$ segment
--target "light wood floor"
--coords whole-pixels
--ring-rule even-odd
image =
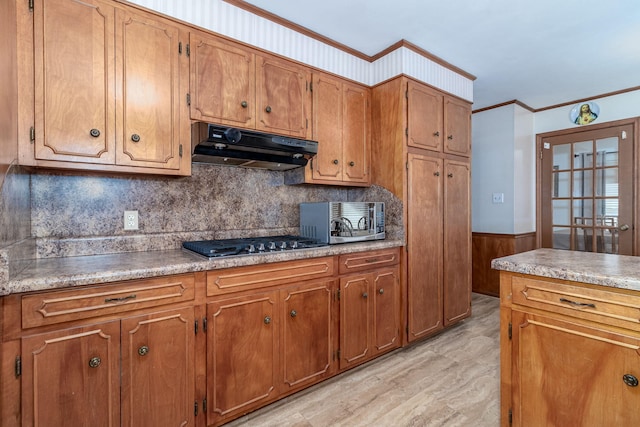
[[[330,427],[339,426],[348,427],[463,426],[499,426],[499,299],[473,293],[471,317],[441,334],[414,345],[399,350],[245,416],[226,425],[236,427]]]

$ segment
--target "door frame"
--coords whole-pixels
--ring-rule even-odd
[[[541,249],[542,245],[542,160],[543,140],[546,138],[584,132],[626,125],[632,126],[633,132],[633,166],[632,179],[633,189],[632,193],[634,202],[632,209],[633,226],[632,233],[632,255],[640,255],[640,235],[639,231],[640,225],[639,221],[640,217],[640,192],[639,188],[640,184],[640,154],[638,153],[640,146],[640,117],[633,118],[595,124],[536,134],[536,247]]]

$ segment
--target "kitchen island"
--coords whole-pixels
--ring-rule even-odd
[[[501,327],[501,426],[532,426],[601,426],[605,425],[640,426],[640,413],[634,409],[640,401],[640,290],[640,258],[636,257],[547,249],[540,249],[493,260],[492,267],[500,271]]]

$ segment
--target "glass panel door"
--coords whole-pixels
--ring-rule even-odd
[[[633,200],[632,170],[633,148],[632,128],[628,125],[604,129],[578,132],[544,139],[542,150],[541,205],[542,221],[542,246],[551,248],[617,254],[632,254],[632,238]]]

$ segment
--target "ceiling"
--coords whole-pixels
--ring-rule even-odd
[[[640,2],[636,0],[480,0],[472,1],[450,0],[246,0],[251,4],[365,54],[372,56],[403,39],[477,77],[474,83],[474,110],[518,99],[534,110],[640,86]]]

